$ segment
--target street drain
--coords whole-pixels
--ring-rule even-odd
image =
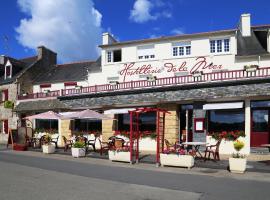
[[[209,170],[200,170],[200,172],[205,173],[217,173],[219,171],[217,170],[211,170],[207,169]]]

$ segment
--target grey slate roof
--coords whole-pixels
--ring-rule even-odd
[[[258,27],[260,28],[252,28],[251,33],[251,37],[242,37],[241,32],[239,31],[237,31],[237,36],[236,34],[237,40],[237,56],[244,56],[257,55],[268,54],[267,50],[267,46],[264,45],[267,43],[267,38],[265,37],[264,39],[263,35],[264,29],[268,27]],[[267,30],[264,31],[267,33]],[[269,29],[270,27],[270,26],[268,26]]]
[[[26,112],[35,111],[39,111],[60,110],[67,110],[70,108],[64,104],[57,99],[51,99],[49,100],[45,100],[29,101],[21,102],[15,107],[14,111],[17,112]]]
[[[49,83],[61,82],[76,81],[86,80],[87,78],[88,71],[91,72],[101,71],[101,60],[100,58],[96,61],[86,61],[78,62],[63,64],[59,64],[54,67],[49,71],[46,73],[39,76],[34,82],[34,84]]]
[[[32,64],[36,62],[37,57],[33,56],[35,57],[24,58],[19,60],[9,57],[5,56],[4,63],[5,64],[0,65],[0,85],[8,84],[14,82],[18,76],[30,67],[32,66]],[[10,63],[11,61],[12,67],[12,77],[10,78],[5,79],[5,65],[9,59]]]

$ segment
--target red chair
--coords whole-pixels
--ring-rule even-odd
[[[107,153],[110,148],[110,146],[108,142],[102,142],[100,138],[98,136],[97,140],[100,144],[100,155],[101,155],[106,151]]]

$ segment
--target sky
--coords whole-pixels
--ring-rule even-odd
[[[122,41],[142,39],[179,34],[195,33],[209,31],[236,28],[242,13],[250,13],[252,25],[270,24],[270,0],[9,0],[7,1],[1,1],[0,24],[0,55],[7,55],[16,58],[22,58],[35,55],[37,46],[43,45],[58,53],[58,62],[61,63],[83,60],[93,60],[99,57],[100,51],[98,47],[101,43],[103,32],[110,32],[118,40]]]

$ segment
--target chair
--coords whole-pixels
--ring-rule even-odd
[[[90,134],[88,137],[87,144],[87,146],[92,146],[94,151],[96,151],[95,145],[96,141],[96,136],[94,134]]]
[[[99,142],[100,146],[100,155],[102,155],[104,151],[108,151],[110,148],[110,146],[108,142],[102,142],[100,138],[98,136],[97,141]]]
[[[71,149],[72,145],[72,141],[70,140],[66,140],[68,139],[64,136],[62,136],[62,138],[64,142],[64,151],[66,152],[70,146]]]
[[[55,144],[55,148],[58,148],[58,143],[57,145],[59,136],[58,134],[53,134],[51,137],[51,141],[50,142]]]
[[[166,150],[169,151],[176,151],[176,144],[174,144],[170,143],[166,138],[165,140]]]
[[[207,146],[205,152],[204,161],[208,160],[206,159],[210,160],[210,157],[212,154],[214,161],[218,161],[220,160],[219,151],[219,147],[221,143],[221,140],[218,140],[216,144],[214,145]],[[208,157],[207,159],[207,155],[208,153]]]

